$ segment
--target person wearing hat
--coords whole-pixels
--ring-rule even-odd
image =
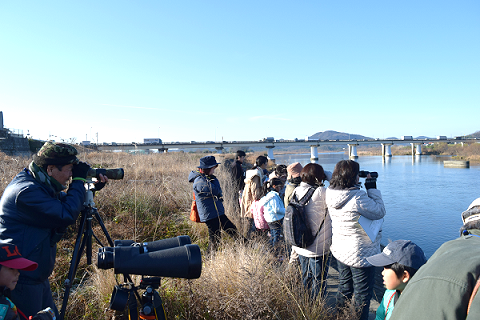
[[[80,212],[83,208],[85,193],[84,183],[90,168],[88,164],[79,161],[77,157],[77,150],[71,145],[47,141],[33,158],[29,166],[16,176],[5,189],[0,201],[0,241],[16,244],[22,256],[36,262],[39,266],[36,270],[28,272],[21,270],[16,290],[12,292],[12,300],[25,314],[33,315],[49,306],[59,315],[53,300],[48,279],[53,270],[56,256],[56,244],[60,239],[69,225],[74,224]],[[107,177],[100,176],[102,185],[108,181]],[[68,191],[63,191],[68,187]]]
[[[285,186],[284,203],[285,207],[287,207],[292,197],[294,189],[299,186],[302,181],[301,176],[300,178],[300,173],[303,168],[303,167],[298,161],[287,166],[287,180]]]
[[[384,284],[386,288],[383,298],[376,312],[376,316],[375,320],[389,320],[395,305],[406,286],[409,281],[421,266],[425,264],[427,260],[422,249],[410,240],[398,240],[388,244],[384,249],[382,253],[368,257],[367,260],[373,265],[377,267],[384,267],[382,273]]]
[[[413,278],[409,282],[395,307],[390,320],[409,319],[441,319],[445,320],[472,319],[480,319],[480,296],[477,292],[480,286],[480,198],[476,198],[461,215],[463,224],[460,230],[461,237],[445,243],[433,254],[425,265],[420,268]],[[426,229],[424,235],[428,236],[431,231]]]
[[[208,252],[213,252],[217,247],[221,234],[222,229],[232,236],[237,236],[237,228],[228,218],[225,214],[223,203],[223,196],[220,184],[214,173],[220,163],[217,163],[214,156],[205,156],[200,159],[200,164],[197,170],[191,171],[188,177],[188,181],[193,184],[193,189],[200,219],[200,221],[206,223],[209,234],[209,239]]]
[[[11,319],[19,319],[18,310],[14,303],[10,299],[11,292],[15,289],[20,274],[19,270],[32,271],[36,269],[38,265],[36,262],[23,258],[20,253],[16,245],[8,243],[0,243],[0,319],[10,320]]]

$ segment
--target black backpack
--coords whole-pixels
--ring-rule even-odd
[[[286,209],[283,225],[285,241],[290,245],[305,248],[311,245],[314,241],[323,224],[323,221],[315,235],[312,233],[311,229],[307,223],[305,208],[306,203],[309,201],[316,189],[317,188],[309,188],[306,194],[298,201],[295,193]]]

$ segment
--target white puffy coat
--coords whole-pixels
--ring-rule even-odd
[[[307,222],[311,229],[313,234],[318,233],[317,236],[312,244],[306,248],[303,248],[292,246],[296,253],[309,258],[322,256],[329,253],[332,239],[332,224],[325,201],[325,197],[326,191],[325,187],[318,187],[313,194],[311,198],[307,203],[305,207],[305,210],[307,218]],[[299,186],[294,189],[292,196],[295,195],[299,201],[307,192],[311,186],[305,182],[301,182]],[[318,232],[319,227],[324,222],[320,230]]]
[[[358,222],[360,215],[372,220],[382,219],[385,215],[385,207],[379,190],[375,189],[370,189],[366,192],[358,188],[342,189],[333,189],[329,187],[326,192],[326,202],[332,222],[332,242],[331,251],[334,257],[339,261],[349,266],[359,268],[372,266],[365,258],[380,253],[380,242],[382,235],[382,231],[380,231],[373,243]]]

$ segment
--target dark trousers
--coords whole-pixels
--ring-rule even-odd
[[[283,240],[283,219],[272,222],[268,222],[268,224],[270,231],[270,242],[272,246],[272,247],[277,248],[275,247],[279,246],[279,242]]]
[[[325,254],[324,256],[316,257],[306,257],[299,254],[299,261],[301,266],[302,274],[302,279],[305,289],[310,292],[310,299],[315,300],[319,293],[323,296],[325,296],[326,292],[327,279],[330,262],[330,254]]]
[[[11,293],[11,297],[12,301],[20,311],[22,311],[27,317],[31,316],[35,316],[38,312],[50,306],[54,311],[57,318],[59,317],[58,312],[51,293],[49,281],[45,280],[44,282],[37,284],[29,284],[17,283],[16,287]]]
[[[228,218],[225,214],[223,214],[216,218],[209,220],[205,222],[207,226],[209,235],[209,239],[208,252],[212,252],[212,251],[216,250],[219,241],[221,236],[221,231],[222,229],[227,232],[230,236],[234,237],[238,236],[237,228]]]
[[[351,299],[353,294],[355,295],[355,307],[361,312],[359,320],[368,320],[370,301],[373,295],[373,292],[375,280],[375,267],[355,268],[346,265],[337,260],[337,263],[339,275],[339,282],[337,296],[337,307],[343,307],[347,300]]]

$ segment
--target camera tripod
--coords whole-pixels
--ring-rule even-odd
[[[113,242],[96,208],[93,200],[94,196],[93,186],[93,182],[90,181],[85,183],[86,193],[84,208],[81,212],[81,219],[69,270],[68,277],[65,281],[65,291],[61,311],[59,316],[59,320],[64,320],[65,312],[70,292],[77,269],[84,251],[86,251],[87,260],[87,264],[90,265],[92,260],[92,236],[103,247],[102,243],[97,236],[93,233],[92,226],[92,220],[95,219],[100,226],[110,246],[113,246]]]
[[[92,226],[92,220],[95,219],[100,226],[111,248],[114,244],[100,216],[93,200],[94,196],[93,185],[91,181],[85,183],[86,193],[84,207],[81,212],[81,218],[74,249],[70,263],[69,273],[65,283],[65,291],[61,311],[59,315],[59,320],[63,320],[65,315],[66,308],[74,278],[83,253],[86,252],[87,262],[89,266],[92,262],[92,237],[94,237],[98,244],[102,247],[104,246],[98,237],[93,233]],[[111,302],[110,308],[116,310],[123,310],[128,300],[129,319],[134,320],[140,319],[151,320],[165,320],[166,318],[161,298],[156,290],[160,284],[160,278],[143,278],[139,288],[146,290],[141,297],[139,294],[137,288],[128,274],[123,274],[126,289],[120,286],[116,286],[112,295],[112,300],[117,296],[123,296],[119,300],[124,299],[123,295],[126,293],[126,299],[122,309],[115,309],[114,303]],[[137,311],[137,300],[142,302],[140,312]]]
[[[166,315],[161,297],[156,290],[160,285],[160,277],[142,277],[139,287],[135,286],[133,282],[126,282],[121,285],[115,286],[110,303],[110,309],[119,311],[123,311],[127,305],[128,307],[128,320],[166,320]],[[138,289],[143,289],[145,290],[139,300],[142,304],[138,309],[137,300],[134,296],[139,297]]]

